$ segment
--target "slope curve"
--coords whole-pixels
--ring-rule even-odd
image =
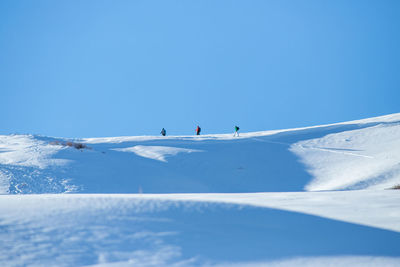
[[[36,193],[139,193],[206,193],[213,192],[224,193],[308,191],[355,189],[366,188],[387,188],[400,182],[400,113],[370,119],[320,126],[274,131],[243,133],[238,137],[227,134],[196,136],[175,136],[159,137],[152,136],[69,139],[27,135],[12,135],[0,136],[0,189],[2,194]]]

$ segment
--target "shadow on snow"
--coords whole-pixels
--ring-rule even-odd
[[[329,134],[375,126],[381,123],[339,125],[286,132],[273,135],[250,138],[227,140],[207,140],[197,141],[192,139],[188,140],[171,139],[131,142],[127,142],[116,144],[105,143],[92,145],[92,150],[81,151],[70,149],[61,151],[57,156],[61,158],[76,160],[67,171],[74,184],[84,189],[80,192],[99,193],[135,193],[141,191],[148,193],[189,193],[212,192],[254,192],[303,191],[305,185],[311,181],[312,177],[307,173],[303,164],[299,162],[297,156],[288,150],[290,145],[300,141],[322,137]],[[195,149],[204,151],[167,157],[167,163],[141,157],[131,153],[115,151],[111,149],[131,147],[136,145],[149,146],[165,146]]]
[[[398,257],[400,253],[400,233],[357,225],[298,213],[265,208],[212,203],[179,202],[135,199],[89,198],[86,209],[82,203],[74,203],[74,199],[70,197],[68,204],[74,209],[63,213],[61,208],[56,213],[29,217],[7,224],[5,220],[0,220],[0,237],[7,241],[1,245],[0,250],[9,252],[0,257],[0,262],[9,263],[17,259],[16,255],[24,255],[28,263],[35,262],[72,265],[97,264],[101,254],[104,261],[150,261],[150,258],[136,258],[140,255],[155,255],[164,248],[174,248],[176,253],[164,256],[158,264],[169,264],[194,258],[192,265],[223,262],[269,261],[299,257],[332,256],[383,256]],[[35,207],[62,206],[57,198],[48,203],[43,198],[41,203],[36,203]],[[101,208],[97,207],[96,202],[102,202]],[[7,212],[2,212],[1,218],[7,216]]]

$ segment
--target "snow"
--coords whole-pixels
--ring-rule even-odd
[[[0,164],[9,165],[32,167],[37,167],[40,169],[44,169],[52,165],[64,165],[68,163],[68,160],[57,159],[51,157],[58,152],[62,147],[53,146],[40,140],[35,139],[32,135],[14,135],[10,136],[0,135]]]
[[[10,180],[8,176],[4,173],[0,171],[0,194],[8,194],[9,192]]]
[[[308,168],[314,179],[311,183],[306,186],[306,189],[311,191],[320,190],[332,190],[352,188],[371,188],[384,189],[400,182],[400,129],[398,121],[391,123],[384,123],[371,127],[327,135],[322,138],[307,140],[296,143],[292,145],[291,150],[299,156]]]
[[[341,266],[364,267],[378,266],[393,267],[397,267],[399,263],[398,259],[389,257],[367,257],[369,256],[359,257],[344,256],[340,257],[320,257],[298,258],[288,260],[280,261],[265,262],[245,263],[241,263],[237,264],[233,263],[228,263],[224,264],[214,265],[216,267],[236,267],[240,266],[253,267],[258,267],[262,266],[269,267],[300,266],[304,266],[306,267],[317,266],[334,267]]]
[[[0,234],[0,266],[265,266],[400,266],[400,191],[389,189],[400,183],[400,113],[380,117],[334,124],[293,129],[245,133],[233,138],[233,133],[195,136],[150,136],[71,139],[26,135],[0,135]],[[65,146],[66,142],[87,145],[80,149],[70,146]]]
[[[400,193],[393,191],[357,190],[359,191],[341,191],[319,192],[289,192],[267,193],[258,193],[216,194],[175,194],[157,195],[147,194],[140,197],[145,198],[151,198],[186,201],[196,201],[217,202],[260,207],[265,207],[309,214],[331,219],[343,221],[374,227],[400,232],[400,223],[399,225],[400,211],[397,206],[392,203],[400,203]]]
[[[344,261],[361,257],[365,262],[365,256],[376,262],[385,262],[400,263],[399,253],[400,233],[373,227],[369,227],[285,210],[257,206],[275,198],[275,203],[279,203],[277,195],[286,200],[286,205],[306,206],[314,201],[314,206],[325,204],[311,197],[296,198],[285,193],[263,193],[260,198],[256,196],[207,196],[207,194],[192,194],[177,200],[179,196],[161,195],[132,195],[96,194],[0,196],[0,238],[5,241],[0,244],[0,251],[8,251],[0,255],[0,263],[4,265],[33,264],[65,266],[88,265],[108,266],[108,264],[132,266],[208,266],[231,263],[239,263],[245,265],[260,262],[265,264],[282,262],[288,265],[294,259],[313,262],[326,261],[332,256]],[[383,217],[384,213],[396,211],[392,203],[398,203],[398,195],[391,194],[385,201],[378,203],[380,210],[372,207],[371,212]],[[346,200],[368,200],[364,207],[373,202],[375,196],[353,198],[352,192],[347,192]],[[342,206],[347,214],[356,209],[350,206],[346,207],[343,202],[336,205],[336,212],[340,214]],[[255,205],[246,205],[246,198],[253,198]],[[234,199],[240,205],[232,204],[230,199]],[[392,205],[387,205],[390,198]],[[361,209],[360,214],[366,213]]]
[[[174,156],[178,154],[179,153],[186,153],[201,152],[201,150],[189,149],[173,147],[159,146],[147,146],[137,145],[137,146],[125,148],[119,148],[114,149],[115,151],[128,152],[132,152],[139,156],[156,160],[163,162],[167,162],[166,157],[167,156]]]

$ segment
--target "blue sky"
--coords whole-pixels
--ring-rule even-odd
[[[86,137],[132,135],[158,135],[163,126],[169,134],[193,134],[197,124],[201,125],[204,133],[219,133],[232,132],[235,124],[239,125],[242,131],[252,131],[298,127],[344,121],[399,112],[400,84],[400,1],[335,0],[329,1],[266,0],[254,1],[94,1],[31,1],[5,0],[0,2],[0,134],[26,133],[68,137]]]

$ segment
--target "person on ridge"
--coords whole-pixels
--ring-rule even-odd
[[[239,137],[239,133],[238,132],[240,128],[237,126],[235,126],[235,131],[234,136],[235,136]]]
[[[196,129],[196,134],[199,135],[200,135],[201,129],[198,125]]]
[[[163,127],[160,133],[163,135],[161,136],[166,136],[166,131]]]

